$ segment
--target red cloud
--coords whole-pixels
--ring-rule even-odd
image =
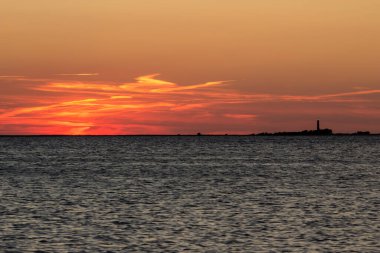
[[[348,115],[358,108],[349,109],[355,102],[374,107],[375,101],[367,96],[380,94],[380,90],[366,90],[333,94],[306,96],[283,95],[244,93],[225,88],[227,81],[216,81],[184,86],[171,82],[158,79],[156,74],[137,77],[135,82],[119,84],[91,83],[77,82],[48,82],[42,85],[26,86],[37,92],[33,95],[25,96],[21,99],[5,94],[0,96],[7,104],[0,103],[0,133],[5,134],[167,134],[204,132],[217,133],[231,132],[236,133],[249,133],[268,125],[271,118],[273,122],[284,114],[294,114],[298,112],[287,110],[288,103],[298,104],[302,108],[306,108],[305,103],[314,105],[308,109],[309,114],[322,114],[330,113],[337,109],[332,108],[322,112],[320,103],[337,103],[341,114]],[[367,108],[371,113],[368,117],[379,112],[378,108]]]

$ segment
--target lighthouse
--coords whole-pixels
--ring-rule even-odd
[[[317,130],[319,133],[320,129],[320,122],[321,121],[317,120]]]

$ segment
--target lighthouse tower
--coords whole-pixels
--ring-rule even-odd
[[[319,133],[320,129],[320,120],[317,120],[317,130]]]

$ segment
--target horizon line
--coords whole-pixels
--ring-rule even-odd
[[[139,137],[137,136],[145,137],[143,136],[150,137],[161,136],[166,137],[164,136],[171,137],[176,137],[180,136],[187,137],[193,136],[197,137],[208,136],[238,136],[236,137],[243,136],[250,136],[255,137],[266,136],[379,136],[380,133],[358,134],[358,132],[352,133],[335,133],[328,135],[309,135],[296,132],[277,132],[273,133],[261,132],[263,133],[241,134],[183,134],[98,134],[71,135],[69,134],[0,134],[0,137],[114,137],[124,137],[122,136],[129,137]]]

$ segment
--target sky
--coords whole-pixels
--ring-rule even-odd
[[[316,120],[321,120],[321,128],[331,128],[336,132],[372,131],[380,133],[380,1],[372,0],[176,0],[0,0],[0,134],[67,134],[71,135],[102,134],[194,134],[199,132],[207,134],[237,134],[314,129]]]

